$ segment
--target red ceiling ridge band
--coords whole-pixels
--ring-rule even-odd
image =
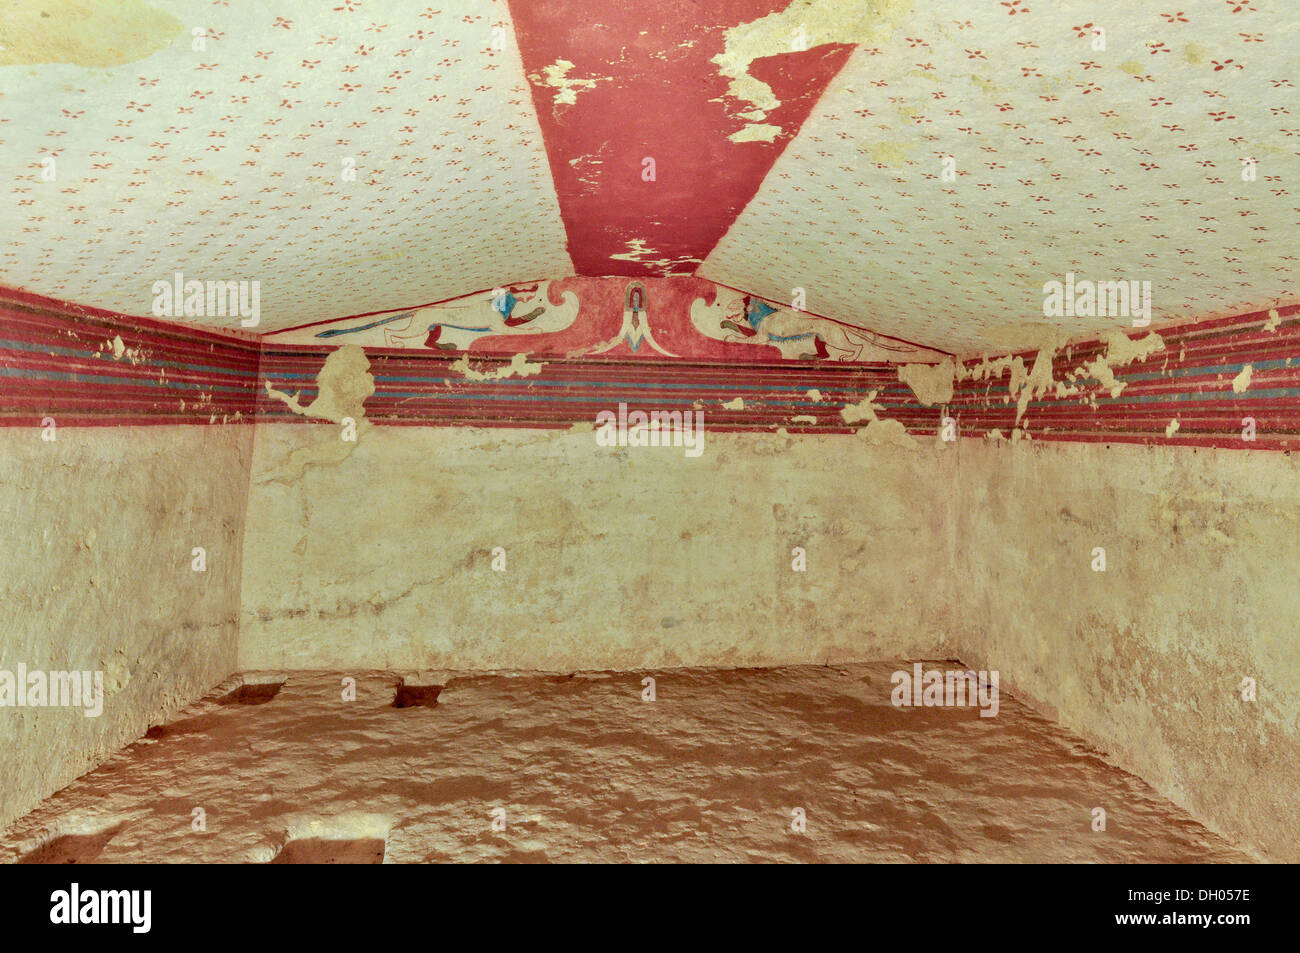
[[[750,63],[749,74],[769,86],[779,105],[766,111],[762,123],[779,128],[771,140],[734,141],[731,137],[750,126],[739,114],[753,108],[729,94],[730,81],[711,60],[725,51],[725,31],[786,9],[790,0],[713,0],[697,4],[619,0],[508,0],[520,54],[540,124],[575,272],[583,277],[613,274],[630,277],[691,276],[755,195],[773,165],[852,53],[853,44],[833,43],[761,57]],[[645,158],[654,159],[654,181],[642,178]]]

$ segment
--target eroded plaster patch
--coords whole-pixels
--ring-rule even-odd
[[[907,164],[904,144],[896,141],[882,141],[873,143],[864,143],[859,150],[869,155],[874,163],[895,168],[901,168]]]
[[[844,421],[851,424],[866,421],[872,421],[878,419],[877,414],[879,407],[873,402],[879,391],[873,390],[859,403],[847,405],[841,409],[840,414]]]
[[[17,1],[0,4],[0,66],[65,63],[88,67],[110,67],[141,60],[170,45],[184,30],[183,24],[173,16],[138,0],[116,0],[112,4],[91,0],[42,0],[38,3]]]
[[[143,348],[128,348],[125,344],[120,335],[114,335],[113,339],[104,341],[100,348],[93,356],[98,359],[103,353],[110,353],[114,361],[120,361],[124,359],[134,366],[138,365],[147,359],[151,352]],[[160,383],[166,379],[166,367],[160,371]]]
[[[1023,358],[1019,356],[1006,356],[991,360],[986,356],[979,364],[972,367],[959,369],[956,374],[956,380],[982,380],[1000,377],[1009,372],[1008,390],[1010,398],[1016,402],[1017,408],[1016,424],[1020,423],[1030,401],[1053,389],[1057,398],[1076,392],[1053,379],[1052,362],[1057,348],[1053,346],[1041,349],[1037,352],[1031,368],[1026,370]]]
[[[890,36],[895,25],[911,7],[911,0],[876,0],[872,5],[856,0],[794,0],[788,7],[758,19],[732,27],[724,33],[724,51],[711,59],[720,73],[729,80],[728,94],[749,107],[740,115],[752,127],[782,104],[770,86],[749,73],[751,65],[761,58],[815,48],[829,44],[878,44]]]
[[[955,381],[994,379],[1009,372],[1008,393],[1017,406],[1016,424],[1019,425],[1031,401],[1050,392],[1058,399],[1083,394],[1087,389],[1084,381],[1093,380],[1113,398],[1118,396],[1127,384],[1116,379],[1114,369],[1144,359],[1153,353],[1164,349],[1164,340],[1154,332],[1140,338],[1130,338],[1121,331],[1111,331],[1105,338],[1107,351],[1090,361],[1086,362],[1067,374],[1067,380],[1081,382],[1073,385],[1054,379],[1053,364],[1056,353],[1065,346],[1064,334],[1059,328],[1044,331],[1043,346],[1037,351],[1031,367],[1027,369],[1023,358],[1017,354],[991,359],[986,355],[978,365],[955,367]],[[1018,436],[1013,431],[1012,440]]]
[[[1107,350],[1104,354],[1078,368],[1069,375],[1071,379],[1093,378],[1116,399],[1127,384],[1116,380],[1113,369],[1144,359],[1152,353],[1164,349],[1163,339],[1154,332],[1140,338],[1131,338],[1119,331],[1112,331],[1106,336]]]
[[[636,238],[625,242],[628,251],[608,256],[613,260],[626,261],[663,268],[665,275],[675,274],[680,267],[686,266],[689,271],[693,271],[695,266],[701,263],[700,259],[688,256],[676,259],[663,257],[654,257],[660,253],[649,247],[644,239]]]
[[[273,388],[269,380],[264,383],[267,394],[279,400],[296,414],[338,423],[346,417],[359,419],[365,415],[363,401],[375,392],[374,380],[369,371],[369,361],[362,347],[350,344],[342,346],[329,354],[317,376],[317,397],[310,405],[302,405],[299,391],[291,395]]]
[[[920,444],[909,435],[901,421],[880,418],[878,414],[880,407],[875,402],[878,391],[873,389],[860,403],[848,405],[841,409],[840,415],[847,424],[867,422],[867,426],[859,429],[856,433],[868,443],[881,446],[890,445],[912,450],[920,449]]]
[[[463,375],[466,379],[475,381],[498,380],[513,377],[527,377],[539,374],[545,365],[541,362],[529,362],[525,353],[515,353],[509,364],[492,370],[480,371],[472,368],[468,353],[451,365],[450,369]]]
[[[739,130],[729,135],[728,140],[735,142],[773,142],[776,136],[783,132],[782,127],[773,124],[752,122],[747,124]]]
[[[594,88],[598,82],[607,80],[611,77],[574,78],[567,75],[574,67],[573,63],[565,59],[558,59],[555,63],[544,67],[541,74],[529,74],[529,80],[536,84],[549,86],[557,90],[554,99],[555,105],[575,105],[579,91]]]
[[[349,457],[363,434],[372,425],[365,417],[364,401],[375,393],[375,381],[369,371],[370,363],[363,348],[354,344],[342,346],[329,354],[317,376],[317,395],[310,405],[302,405],[299,391],[291,395],[273,388],[269,380],[265,382],[266,393],[281,402],[295,414],[340,424],[351,422],[351,430],[309,435],[307,444],[293,449],[281,465],[273,469],[261,482],[290,482],[297,479],[311,466],[337,465]]]
[[[931,406],[949,403],[952,399],[956,370],[955,360],[949,356],[937,364],[906,364],[898,367],[898,379],[908,386],[923,405]]]
[[[869,444],[880,446],[893,446],[914,451],[920,449],[919,443],[907,433],[906,429],[900,421],[889,419],[877,419],[858,431],[858,435]]]
[[[1073,386],[1053,378],[1053,360],[1056,353],[1063,345],[1058,341],[1042,348],[1037,352],[1031,368],[1027,370],[1023,358],[1017,355],[990,360],[986,357],[979,365],[960,369],[957,374],[957,380],[982,380],[1010,373],[1008,388],[1011,399],[1017,403],[1016,423],[1019,425],[1031,401],[1050,391],[1059,399],[1084,393],[1085,387],[1081,384]],[[1131,338],[1119,331],[1113,331],[1106,336],[1107,348],[1105,353],[1071,371],[1067,376],[1070,381],[1094,380],[1113,397],[1118,397],[1126,385],[1114,377],[1113,369],[1141,360],[1164,347],[1163,339],[1154,332],[1142,338]]]
[[[1253,364],[1246,364],[1239,373],[1234,378],[1232,384],[1232,389],[1234,393],[1243,393],[1250,387],[1253,371]]]

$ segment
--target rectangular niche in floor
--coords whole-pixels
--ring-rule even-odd
[[[403,681],[397,687],[393,702],[393,707],[397,708],[418,707],[437,707],[437,700],[444,686],[438,685],[407,685]]]
[[[95,863],[109,843],[120,831],[123,825],[119,824],[113,827],[97,832],[62,835],[43,844],[17,860],[21,864],[82,864]]]
[[[385,840],[378,838],[346,839],[314,838],[299,838],[288,841],[276,856],[268,863],[275,864],[382,864],[385,852]]]
[[[246,683],[219,699],[218,703],[223,705],[242,704],[263,704],[272,700],[279,692],[284,685],[284,681],[261,683]]]

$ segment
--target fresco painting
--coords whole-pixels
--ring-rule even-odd
[[[570,326],[577,315],[577,299],[573,294],[562,297],[558,305],[546,299],[547,281],[500,288],[442,303],[364,319],[348,319],[282,333],[281,339],[299,341],[353,343],[366,347],[406,348],[424,347],[453,353],[469,351],[474,343],[486,337],[555,332]]]
[[[731,360],[743,362],[822,361],[874,364],[891,363],[938,363],[947,353],[882,335],[874,330],[799,311],[693,277],[639,279],[604,277],[555,279],[494,289],[449,301],[383,315],[357,317],[276,332],[266,337],[278,343],[356,343],[369,348],[431,349],[452,354],[526,354],[534,357],[648,360]]]
[[[776,304],[751,295],[720,288],[721,293],[712,305],[698,299],[691,306],[690,321],[699,332],[723,341],[776,348],[784,360],[818,361],[823,360],[868,363],[897,363],[936,362],[945,356],[943,352],[910,344],[865,328]]]

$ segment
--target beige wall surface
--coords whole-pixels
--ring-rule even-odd
[[[598,446],[593,433],[451,428],[369,428],[341,463],[329,446],[339,441],[337,428],[319,425],[258,427],[245,548],[240,668],[443,667],[563,670],[704,665],[735,666],[886,657],[926,652],[940,639],[952,600],[941,597],[951,556],[944,544],[948,500],[943,455],[875,447],[855,438],[708,434],[705,452],[692,460],[679,447],[611,448]],[[807,552],[807,572],[792,569],[795,546]],[[294,456],[328,461],[304,468],[284,466]],[[496,548],[505,550],[505,571],[492,569]]]
[[[39,429],[0,427],[0,632],[0,671],[103,671],[103,708],[100,717],[87,717],[81,707],[0,707],[0,748],[6,753],[0,796],[1,827],[233,673],[236,660],[241,548],[252,426],[159,426],[155,427],[58,428],[54,441],[43,441]],[[206,549],[207,572],[192,570],[194,547]]]
[[[1291,862],[1300,861],[1300,522],[1300,465],[1285,454],[1059,443],[1003,445],[966,441],[959,443],[956,492],[962,613],[955,637],[968,664],[1000,669],[1004,683],[1231,839]],[[1245,678],[1256,680],[1258,701],[1242,700]],[[1092,569],[1098,546],[1105,550],[1105,572]]]
[[[1300,585],[1300,468],[1285,454],[1038,442],[878,443],[862,437],[708,433],[704,455],[691,459],[679,448],[601,448],[591,432],[364,426],[356,443],[341,447],[336,424],[68,430],[52,445],[23,430],[0,431],[5,574],[0,668],[102,668],[106,678],[105,714],[90,720],[74,709],[4,709],[0,737],[15,753],[0,800],[0,820],[11,819],[236,669],[646,669],[951,656],[1001,673],[1003,688],[1035,704],[1222,833],[1270,858],[1296,860],[1300,783]],[[191,547],[207,548],[208,573],[190,570]],[[807,572],[792,570],[793,547],[806,549]],[[1241,700],[1245,678],[1256,680],[1258,701]],[[1093,571],[1097,547],[1105,548],[1106,571]]]

